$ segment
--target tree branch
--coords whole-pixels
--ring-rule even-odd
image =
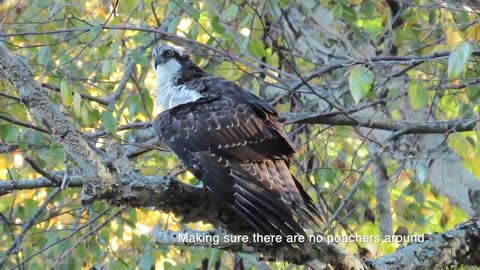
[[[60,188],[56,188],[45,200],[34,213],[22,226],[21,231],[16,237],[13,243],[7,250],[4,255],[5,255],[0,261],[0,268],[2,268],[4,264],[7,259],[12,253],[16,253],[19,250],[26,233],[34,226],[35,222],[40,216],[44,211],[48,205],[60,191]]]
[[[468,119],[460,119],[447,121],[427,122],[406,122],[383,119],[360,115],[347,116],[342,113],[330,113],[326,114],[316,113],[282,113],[280,120],[285,124],[317,124],[338,125],[362,127],[384,130],[395,132],[403,130],[403,134],[418,134],[447,133],[467,131],[473,131],[476,127],[476,122],[480,121],[480,118]]]
[[[228,234],[221,230],[216,229],[208,231],[201,231],[186,229],[180,231],[160,231],[154,232],[154,240],[157,245],[197,246],[225,249],[231,251],[247,253],[261,253],[265,259],[269,259],[273,258],[285,260],[291,260],[295,258],[297,263],[300,263],[307,259],[315,258],[323,262],[327,262],[335,269],[344,269],[357,270],[368,269],[357,257],[346,253],[335,245],[328,245],[325,243],[307,243],[308,247],[303,250],[277,245],[266,244],[260,248],[252,241],[253,237],[245,235],[240,236],[250,239],[248,241],[234,238],[235,236]],[[305,253],[308,255],[306,258]]]
[[[209,192],[203,188],[189,185],[181,182],[170,176],[151,176],[131,177],[121,178],[122,185],[117,192],[107,193],[102,194],[97,199],[103,199],[114,205],[128,205],[132,207],[155,207],[160,210],[173,213],[183,217],[184,222],[194,222],[202,220],[219,226],[224,225],[233,232],[238,232],[242,229],[235,215],[229,210],[224,208],[220,201]],[[56,183],[45,177],[41,177],[29,180],[12,180],[0,182],[0,194],[6,193],[16,190],[21,190],[43,188],[59,187],[61,183]],[[68,175],[69,188],[82,187],[86,181],[84,177],[80,175]],[[51,177],[62,179],[64,174],[63,170],[58,172],[50,173]]]
[[[0,114],[0,119],[9,122],[13,124],[31,129],[39,131],[43,133],[49,134],[50,133],[47,129],[40,127],[37,126],[30,123],[23,122],[12,118],[7,116],[3,115]]]
[[[9,80],[15,86],[19,93],[19,97],[28,109],[31,115],[39,119],[50,129],[53,139],[63,146],[66,151],[78,165],[88,182],[86,188],[86,192],[93,196],[98,191],[106,192],[111,191],[115,182],[115,178],[104,164],[103,158],[97,149],[89,144],[82,136],[80,132],[48,97],[48,92],[44,89],[33,79],[33,75],[29,67],[20,59],[9,52],[7,48],[0,42],[0,75]]]
[[[424,242],[412,243],[392,254],[373,260],[368,260],[367,265],[372,269],[403,269],[407,270],[414,269],[456,269],[463,265],[480,265],[480,221],[470,221],[458,225],[452,230],[438,234],[426,235]]]
[[[93,101],[104,106],[108,106],[108,101],[101,98],[92,96],[85,93],[81,93],[81,92],[79,93],[81,97],[88,100]],[[60,93],[61,90],[60,87],[57,87],[47,83],[42,83],[41,86],[46,88],[57,92]]]

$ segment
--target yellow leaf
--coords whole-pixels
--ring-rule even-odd
[[[75,114],[75,115],[80,116],[81,114],[81,96],[79,92],[75,91],[73,97],[73,110]]]
[[[468,28],[467,34],[467,38],[472,41],[480,42],[480,22],[475,23],[475,24]]]
[[[448,138],[448,145],[465,161],[470,161],[474,159],[475,157],[475,152],[473,147],[469,141],[466,138],[459,134],[455,133],[452,133]]]
[[[455,27],[447,27],[445,31],[446,37],[446,41],[449,46],[453,47],[458,43],[463,41],[463,38],[461,32]]]

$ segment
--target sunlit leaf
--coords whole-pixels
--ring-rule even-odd
[[[480,22],[476,22],[475,24],[468,28],[467,36],[471,41],[478,42],[480,41]]]
[[[118,1],[118,3],[117,10],[120,12],[132,12],[135,8],[137,4],[137,1],[135,0],[121,0],[123,1]]]
[[[422,82],[417,80],[410,82],[408,89],[408,94],[410,102],[411,105],[414,110],[418,110],[422,108],[428,104],[428,94]]]
[[[373,73],[369,69],[362,67],[356,66],[350,71],[349,84],[350,91],[354,100],[357,104],[370,90],[373,83],[374,77]]]
[[[177,4],[179,4],[182,9],[187,13],[189,17],[191,17],[196,20],[198,20],[200,16],[200,12],[190,4],[188,2],[178,1]]]
[[[255,57],[260,58],[265,55],[265,51],[264,47],[265,45],[260,41],[250,40],[247,46],[248,49]]]
[[[13,125],[7,124],[3,125],[0,125],[0,138],[4,141],[8,142],[12,142],[16,141],[19,135],[19,132],[17,127]]]
[[[112,112],[108,111],[103,111],[100,116],[101,124],[103,127],[111,133],[115,133],[117,128],[116,124],[117,124]]]
[[[219,17],[218,16],[214,16],[211,21],[211,23],[213,31],[214,31],[220,34],[224,33],[225,29],[224,28],[220,23]]]
[[[475,158],[475,152],[473,147],[469,141],[466,138],[461,135],[456,133],[453,133],[448,136],[448,145],[464,160],[471,160]]]
[[[151,269],[154,264],[154,260],[152,254],[150,250],[149,250],[145,252],[142,259],[141,260],[138,266],[139,269]]]
[[[260,86],[257,79],[255,78],[253,78],[252,81],[252,91],[255,95],[259,96],[260,94]]]
[[[81,100],[82,102],[81,96],[79,92],[75,91],[73,95],[73,110],[75,115],[80,116],[81,114]]]
[[[477,101],[480,97],[480,87],[477,85],[471,85],[473,86],[469,86],[466,88],[466,92],[467,96],[471,102],[477,102]]]
[[[368,18],[372,16],[375,8],[374,2],[373,4],[372,0],[364,0],[366,1],[362,1],[362,11],[364,12],[366,17]]]
[[[51,58],[51,52],[50,54],[49,46],[43,46],[40,50],[38,54],[38,63],[45,67],[52,67],[54,64],[52,59]]]
[[[419,162],[416,166],[415,170],[416,174],[416,177],[420,183],[421,185],[422,183],[422,186],[425,181],[427,176],[428,168],[425,162]]]
[[[48,8],[49,6],[49,1],[47,0],[38,0],[37,3],[41,8]]]
[[[102,67],[101,72],[102,76],[107,77],[110,72],[111,67],[112,65],[112,61],[110,60],[105,60],[102,65]]]
[[[92,38],[98,35],[102,29],[103,26],[99,24],[95,25],[90,28],[90,33]]]
[[[144,106],[146,110],[146,111],[150,116],[152,113],[154,108],[154,104],[153,100],[148,91],[145,91],[142,96],[143,102],[144,102]]]
[[[340,18],[342,17],[343,9],[343,4],[341,3],[337,3],[332,9],[331,11],[333,19],[334,18]]]
[[[225,19],[229,20],[235,18],[237,15],[239,9],[237,4],[231,4],[224,10],[223,14],[225,18]]]
[[[60,85],[60,91],[62,100],[64,105],[68,107],[69,107],[72,105],[73,101],[73,91],[70,90],[68,86],[68,83],[64,80],[63,79]]]
[[[469,59],[472,53],[472,47],[471,43],[467,42],[461,44],[453,51],[451,53],[448,60],[448,78],[450,79],[454,79],[460,76],[460,74],[464,73],[466,69],[468,62]]]

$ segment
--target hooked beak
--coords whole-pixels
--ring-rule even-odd
[[[158,65],[163,64],[165,61],[164,57],[161,55],[157,55],[154,60],[154,65],[155,69],[156,69]]]

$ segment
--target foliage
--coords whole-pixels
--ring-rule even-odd
[[[478,47],[480,24],[476,8],[452,2],[446,5],[416,0],[395,18],[387,2],[366,0],[316,1],[192,1],[87,1],[0,0],[0,38],[12,52],[23,57],[59,109],[101,150],[108,141],[139,146],[153,137],[139,129],[130,127],[131,123],[151,121],[155,115],[151,91],[155,86],[149,55],[151,46],[166,39],[190,48],[194,61],[209,72],[236,82],[271,102],[282,112],[354,112],[365,109],[375,110],[375,117],[403,122],[406,109],[426,114],[424,121],[464,119],[479,119],[479,80]],[[56,194],[53,188],[17,190],[3,196],[0,188],[0,254],[14,248],[10,256],[0,255],[0,263],[7,269],[43,269],[53,267],[61,269],[87,269],[97,262],[109,269],[190,269],[200,267],[202,258],[222,258],[222,270],[232,267],[236,254],[208,248],[192,247],[156,246],[148,235],[155,229],[210,229],[210,224],[182,224],[180,218],[148,208],[126,209],[110,206],[104,202],[95,202],[91,208],[83,208],[79,199],[81,188],[67,188]],[[360,178],[359,187],[336,218],[330,231],[335,235],[356,234],[368,235],[379,234],[378,217],[367,214],[375,209],[377,201],[373,172],[368,161],[374,150],[369,143],[387,147],[368,137],[369,133],[357,126],[293,124],[287,127],[298,151],[293,170],[314,200],[329,202],[330,218]],[[382,155],[388,177],[385,184],[388,188],[394,228],[405,227],[412,235],[445,230],[466,219],[467,214],[430,185],[429,155],[416,155],[414,143],[402,160],[392,155]],[[31,117],[17,97],[16,89],[4,79],[0,84],[0,181],[38,178],[42,173],[35,166],[49,172],[74,170],[75,165],[48,133],[48,129]],[[473,131],[443,135],[442,140],[461,158],[461,162],[476,178],[480,178],[480,128]],[[144,175],[165,175],[179,162],[167,151],[149,151],[132,159],[135,168]],[[377,256],[392,252],[401,243],[358,242]],[[247,269],[264,269],[253,255],[240,254]],[[197,185],[190,173],[181,173],[178,179]],[[350,251],[357,252],[357,243],[342,243]],[[273,269],[284,269],[285,263],[267,263]],[[445,51],[453,52],[442,57],[434,54]],[[406,56],[397,59],[381,56]],[[321,69],[343,63],[329,70]],[[426,56],[421,62],[416,56]],[[418,137],[407,137],[413,142]]]

